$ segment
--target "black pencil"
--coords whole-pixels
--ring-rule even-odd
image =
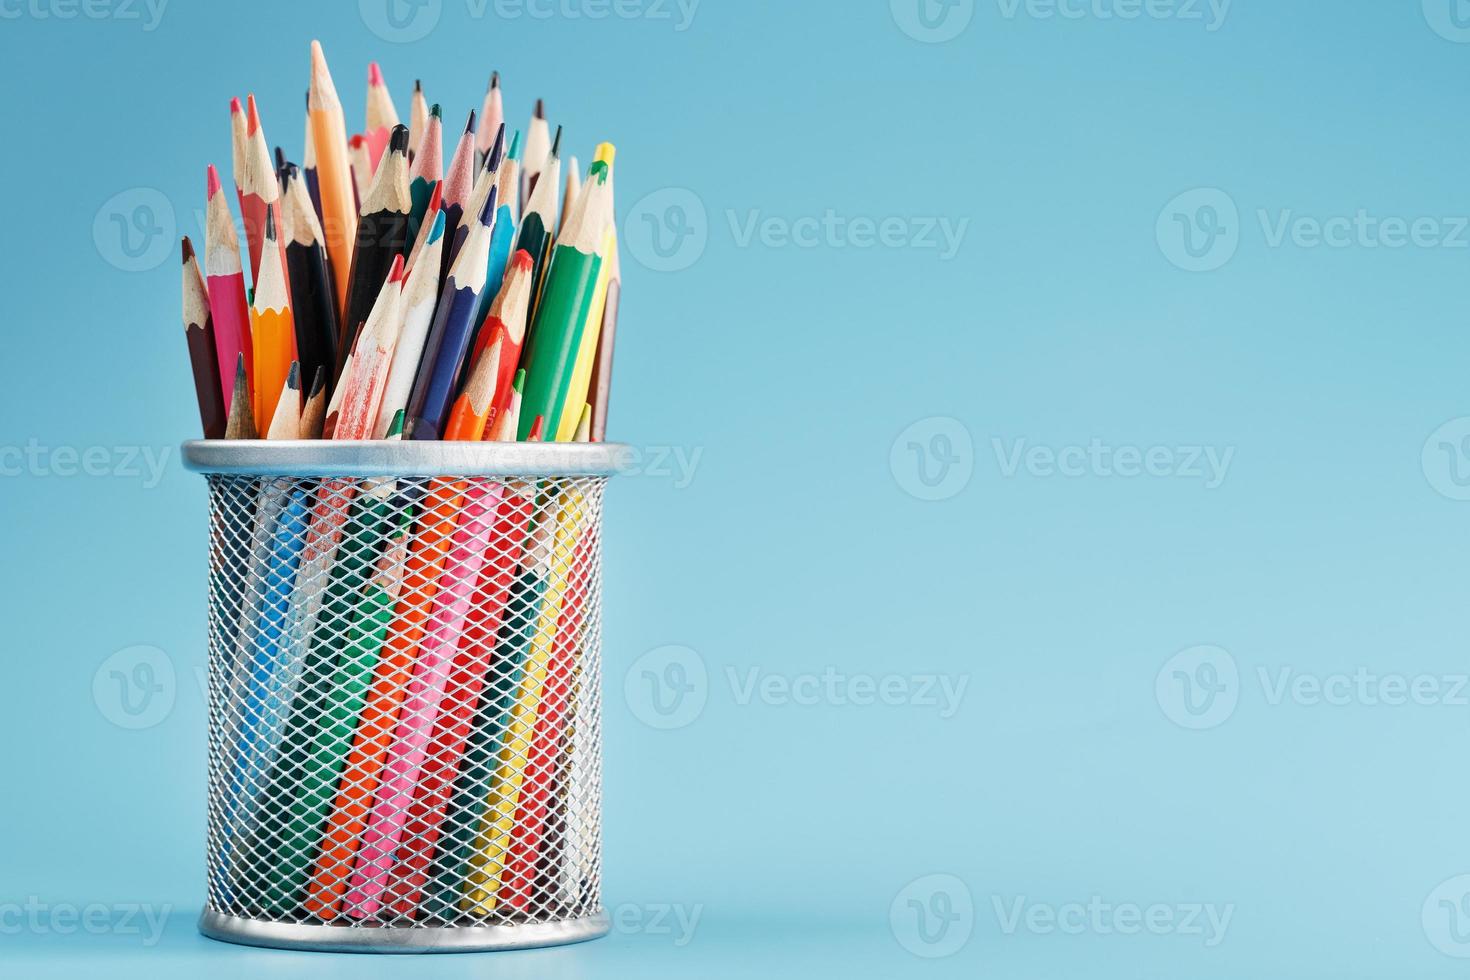
[[[360,212],[351,265],[343,330],[338,339],[336,355],[335,380],[340,380],[345,361],[355,342],[357,325],[366,321],[387,276],[394,259],[405,251],[411,205],[409,187],[407,154],[409,134],[408,128],[400,125],[393,128],[388,150],[364,198]]]

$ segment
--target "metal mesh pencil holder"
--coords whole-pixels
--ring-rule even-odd
[[[610,928],[600,902],[600,735],[601,507],[605,480],[617,470],[619,447],[607,444],[228,442],[186,443],[185,462],[209,484],[207,905],[199,929],[214,939],[279,948],[407,952],[525,948],[594,939]]]

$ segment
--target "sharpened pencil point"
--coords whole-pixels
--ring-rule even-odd
[[[422,85],[420,79],[415,79],[414,86],[414,90],[417,94],[422,92]]]
[[[527,442],[539,442],[543,440],[545,421],[544,415],[538,414],[535,417],[527,436]]]
[[[560,145],[563,131],[562,126],[559,125],[556,131],[551,150],[551,155],[556,158],[560,158]]]
[[[326,379],[326,369],[325,365],[319,365],[316,370],[315,374],[309,394],[310,397],[315,397],[324,390]]]
[[[221,192],[221,182],[217,170],[213,164],[209,164],[207,168],[207,198],[213,198],[215,194]]]
[[[523,393],[525,384],[526,374],[525,369],[518,369],[513,377],[512,386],[513,390],[518,393]]]
[[[253,136],[260,128],[260,120],[257,103],[254,94],[250,93],[247,97],[247,135]]]
[[[286,386],[290,390],[299,392],[301,387],[301,373],[300,362],[293,360],[286,381]]]
[[[186,234],[181,240],[182,262],[186,263],[191,259],[195,257],[195,253],[193,245],[189,237]]]
[[[544,103],[543,99],[538,98],[535,103],[534,118],[541,119],[545,119]]]
[[[513,135],[507,155],[509,159],[515,160],[519,160],[520,156],[520,152],[521,134],[519,130],[516,130]]]
[[[533,267],[534,261],[530,253],[525,249],[519,249],[514,255],[511,261],[512,268],[523,272],[528,271]]]
[[[491,187],[490,191],[484,206],[479,216],[479,220],[482,225],[489,226],[493,223],[493,219],[497,206],[497,187]]]
[[[491,90],[495,89],[499,87],[499,75],[498,71],[492,71],[488,88]]]
[[[490,152],[487,156],[485,162],[485,168],[487,172],[492,172],[498,169],[501,163],[504,150],[504,141],[505,127],[503,121],[499,127]]]
[[[282,171],[286,168],[288,164],[283,148],[277,145],[274,150],[276,168],[278,172]]]
[[[386,434],[386,438],[390,439],[401,436],[403,432],[406,416],[406,411],[400,408],[394,415]]]
[[[440,104],[436,103],[430,107],[430,116],[433,118],[442,118],[442,110]]]
[[[390,139],[389,148],[390,152],[406,154],[408,149],[409,137],[409,128],[400,124],[393,128]]]
[[[443,181],[435,181],[433,185],[433,189],[427,206],[426,213],[432,213],[442,209],[442,197]]]
[[[276,210],[274,206],[266,207],[266,217],[264,229],[264,240],[273,242],[277,241],[277,232],[274,215]]]
[[[382,86],[385,84],[382,72],[378,63],[374,61],[369,63],[368,69],[369,75],[369,84],[373,86]]]
[[[476,132],[476,112],[472,108],[469,112],[466,124],[463,132],[467,134],[472,134]]]
[[[404,276],[404,257],[401,253],[394,256],[394,260],[388,278],[387,282],[401,282]]]
[[[437,241],[443,235],[445,228],[445,215],[441,209],[435,216],[426,240],[426,244],[430,244]]]

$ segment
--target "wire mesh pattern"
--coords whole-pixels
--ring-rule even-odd
[[[600,536],[603,477],[287,478],[210,475],[208,904],[210,911],[264,922],[382,929],[557,923],[600,913]]]

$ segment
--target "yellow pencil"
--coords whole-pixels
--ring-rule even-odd
[[[568,491],[554,504],[536,533],[531,547],[539,550],[538,562],[547,564],[547,583],[521,684],[497,757],[497,764],[471,856],[466,895],[461,904],[463,911],[482,916],[496,911],[508,848],[526,776],[526,765],[538,713],[541,707],[560,616],[572,569],[573,558],[584,517],[584,499],[579,491]],[[554,538],[549,532],[554,525]]]
[[[608,258],[601,265],[587,317],[584,322],[580,341],[554,441],[572,441],[577,428],[581,406],[587,403],[593,368],[597,352],[613,263],[611,259],[617,248],[616,221],[613,217],[613,164],[617,150],[613,144],[605,142],[598,145],[592,170],[595,174],[599,164],[605,165],[607,170],[608,220],[604,237],[604,253]]]

